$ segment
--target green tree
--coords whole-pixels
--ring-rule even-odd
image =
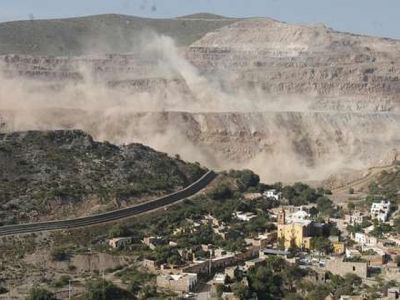
[[[105,280],[92,280],[87,283],[87,291],[85,299],[90,300],[123,300],[132,298],[130,294],[126,291],[116,286],[112,282]]]
[[[65,248],[61,247],[56,247],[51,250],[50,255],[52,259],[52,260],[57,261],[63,261],[67,259],[68,258],[68,254]]]
[[[400,217],[398,217],[394,219],[393,222],[393,229],[396,233],[400,233]]]
[[[260,180],[259,176],[252,171],[250,170],[242,170],[240,174],[239,181],[240,189],[244,191],[248,189],[250,187],[256,187],[258,184]]]
[[[296,293],[290,293],[286,295],[284,299],[285,300],[303,300],[304,298],[300,295]]]
[[[400,255],[398,255],[394,258],[396,259],[394,260],[398,267],[399,265],[400,267]]]
[[[231,189],[228,185],[223,183],[223,184],[218,185],[218,186],[209,192],[209,196],[214,200],[224,200],[228,199],[232,197],[233,193]]]
[[[250,293],[248,287],[241,282],[237,282],[233,284],[231,288],[232,288],[232,291],[236,297],[237,296],[240,300],[248,299]]]
[[[111,227],[108,233],[109,238],[122,237],[130,235],[130,233],[127,227],[124,225],[120,223],[117,224]]]
[[[309,293],[308,294],[307,299],[310,300],[318,300],[325,299],[330,293],[329,287],[325,285],[319,285],[315,287],[316,288]]]
[[[331,253],[333,249],[332,243],[327,239],[322,237],[313,237],[311,240],[311,248],[320,252],[327,254]]]
[[[52,293],[46,289],[42,288],[32,288],[31,290],[30,288],[29,294],[26,298],[26,300],[56,300],[56,298],[53,293]]]
[[[142,289],[139,296],[139,299],[148,299],[157,295],[157,290],[155,286],[149,285],[147,285],[142,288]]]
[[[333,214],[334,210],[333,204],[331,200],[328,198],[324,196],[317,198],[317,207],[319,211],[322,215],[330,216]]]
[[[282,299],[283,294],[282,289],[282,279],[279,274],[275,274],[269,267],[265,266],[261,266],[249,272],[249,282],[251,287],[255,292],[259,300],[276,299]]]

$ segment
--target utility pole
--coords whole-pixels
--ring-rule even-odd
[[[208,267],[209,271],[208,269],[209,274],[211,274],[212,268],[212,258],[211,260],[212,255],[211,250],[208,251],[209,255],[209,261],[208,259],[209,263],[209,269]]]
[[[103,281],[105,281],[104,274],[104,269],[102,269],[102,284],[103,296],[103,300],[105,300],[105,287],[104,286],[105,282]]]
[[[71,299],[71,281],[69,278],[68,296],[68,299]]]

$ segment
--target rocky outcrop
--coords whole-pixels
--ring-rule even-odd
[[[47,218],[54,218],[60,216],[77,216],[88,215],[102,210],[113,209],[139,201],[144,197],[155,196],[170,192],[187,185],[199,177],[204,172],[199,166],[192,164],[187,164],[180,160],[170,158],[166,154],[157,152],[148,147],[138,144],[131,144],[118,147],[107,142],[103,143],[94,141],[90,135],[78,130],[59,130],[57,131],[37,131],[15,132],[0,135],[0,166],[2,170],[0,177],[0,212],[2,222],[8,223],[18,220],[32,220],[36,218],[41,219],[45,214]]]

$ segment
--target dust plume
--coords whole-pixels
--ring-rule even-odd
[[[359,168],[368,160],[358,153],[363,146],[362,136],[367,133],[361,129],[357,138],[351,134],[338,136],[338,131],[346,131],[346,118],[340,121],[346,115],[338,114],[338,121],[331,117],[331,112],[317,114],[310,109],[312,101],[304,96],[280,96],[267,94],[259,87],[236,86],[232,89],[224,84],[234,75],[221,71],[216,74],[204,74],[185,58],[184,49],[177,48],[171,38],[150,32],[144,32],[130,55],[95,55],[72,58],[58,58],[53,60],[43,57],[24,57],[10,56],[2,58],[0,84],[0,129],[4,131],[76,128],[84,130],[99,140],[106,140],[119,144],[136,142],[143,143],[172,155],[179,154],[184,159],[199,162],[211,168],[223,169],[234,168],[251,168],[266,180],[289,180],[320,179],[343,167]],[[327,146],[333,136],[337,139],[336,144]],[[384,143],[395,138],[391,137],[382,138]],[[398,137],[395,129],[391,133]]]

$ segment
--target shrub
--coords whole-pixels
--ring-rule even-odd
[[[129,236],[130,233],[127,227],[121,224],[117,224],[113,226],[112,226],[108,234],[110,238],[121,237],[125,236]]]
[[[32,288],[29,292],[28,297],[27,295],[26,300],[55,300],[56,298],[53,293],[52,293],[46,289],[42,288]]]
[[[114,285],[112,282],[104,280],[92,280],[87,285],[87,293],[85,299],[90,300],[108,300],[129,299],[131,298],[128,292]]]
[[[59,288],[66,286],[69,282],[69,281],[71,278],[70,276],[66,275],[62,275],[58,280],[53,283],[53,286]]]
[[[209,194],[210,197],[214,200],[225,200],[231,198],[233,194],[231,188],[226,184],[221,184],[212,190]]]
[[[51,251],[50,255],[52,259],[52,260],[57,261],[63,261],[67,259],[68,257],[68,255],[65,249],[66,248],[58,247],[56,248],[55,248]]]

